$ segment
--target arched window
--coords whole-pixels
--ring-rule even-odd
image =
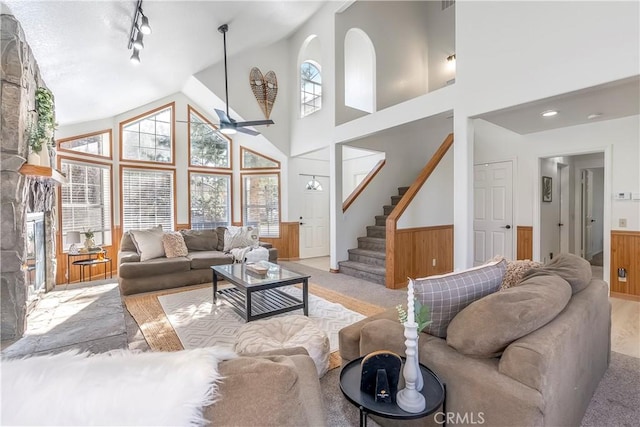
[[[301,117],[304,117],[321,109],[322,105],[322,86],[321,73],[318,65],[315,64],[310,61],[306,61],[301,64],[300,72],[301,80]]]
[[[354,108],[370,113],[376,112],[376,59],[375,50],[372,42],[365,32],[357,28],[352,28],[346,33],[344,44],[345,93],[345,105]]]

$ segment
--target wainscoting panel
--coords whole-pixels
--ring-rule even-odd
[[[628,295],[640,296],[640,231],[628,231],[612,230],[611,235],[610,288],[612,292]],[[620,281],[618,277],[618,269],[623,267],[626,271],[626,282]]]
[[[386,286],[396,289],[407,286],[407,277],[416,278],[445,273],[453,271],[453,225],[401,229],[396,231],[393,261],[393,286]]]
[[[532,260],[533,244],[533,230],[532,226],[517,226],[517,251],[516,260]]]
[[[271,243],[274,247],[278,249],[278,258],[285,261],[292,260],[299,260],[299,222],[282,222],[280,225],[280,238],[272,238],[260,237],[260,241]]]

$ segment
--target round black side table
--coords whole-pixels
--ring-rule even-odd
[[[376,402],[374,396],[360,391],[361,369],[362,356],[348,363],[342,370],[340,374],[340,387],[342,392],[349,402],[359,408],[360,416],[360,427],[367,427],[367,415],[370,414],[393,419],[414,419],[421,418],[433,413],[442,406],[442,412],[446,412],[446,391],[445,387],[436,374],[420,363],[420,369],[425,383],[421,392],[426,400],[426,406],[424,410],[418,413],[410,413],[403,410],[395,403],[395,396],[393,397],[394,403],[386,403]]]

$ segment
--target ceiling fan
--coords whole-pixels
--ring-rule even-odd
[[[220,121],[220,132],[227,135],[231,135],[239,132],[251,135],[258,135],[260,133],[245,127],[252,126],[275,124],[273,120],[261,120],[238,122],[229,116],[228,82],[227,62],[226,33],[228,30],[228,24],[223,24],[218,29],[219,32],[223,34],[224,56],[225,89],[226,111],[215,109]]]

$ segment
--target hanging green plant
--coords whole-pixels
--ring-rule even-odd
[[[37,133],[42,139],[41,144],[53,145],[53,140],[54,132],[56,127],[55,118],[53,95],[51,91],[44,87],[39,87],[36,91],[35,95],[36,103],[36,111],[38,116],[37,127]]]
[[[42,148],[43,141],[45,141],[45,135],[37,125],[37,124],[32,121],[30,121],[27,128],[27,142],[32,152],[37,154],[41,152]]]

